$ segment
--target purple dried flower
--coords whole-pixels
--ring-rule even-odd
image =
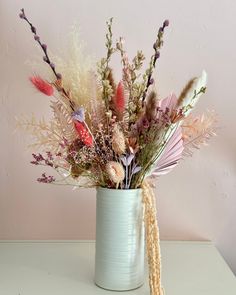
[[[73,112],[71,116],[72,116],[73,119],[78,121],[82,123],[83,121],[84,123],[85,118],[85,114],[84,109],[85,108],[81,107],[80,108]]]
[[[50,63],[50,67],[53,69],[55,69],[55,64],[51,63]]]
[[[47,158],[44,158],[41,153],[37,154],[32,154],[32,155],[34,159],[34,160],[30,162],[31,164],[38,165],[44,165],[44,164],[51,167],[54,167],[53,160],[54,160],[53,157],[52,153],[49,151],[50,152],[46,152],[47,156]]]
[[[38,178],[37,181],[41,183],[51,183],[55,181],[55,178],[52,176],[46,176],[46,173],[43,173],[41,177],[42,178]]]
[[[46,62],[48,62],[48,60],[47,56],[43,56],[43,60]]]
[[[132,170],[132,174],[135,174],[139,172],[142,168],[141,166],[134,166],[134,168]]]
[[[34,38],[37,42],[38,41],[40,40],[40,37],[37,35],[35,35]]]
[[[126,154],[125,156],[121,156],[120,159],[122,162],[124,166],[129,166],[134,158],[134,154]]]
[[[46,152],[46,153],[49,160],[53,160],[53,157],[51,152],[49,151]]]
[[[38,155],[33,153],[32,155],[36,162],[37,160],[37,162],[44,161],[45,160],[43,156],[39,153]]]
[[[149,82],[151,86],[154,82],[154,79],[152,77]]]

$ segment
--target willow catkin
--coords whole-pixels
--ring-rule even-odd
[[[149,277],[150,295],[164,295],[164,290],[161,285],[161,258],[160,247],[159,230],[157,220],[156,212],[155,197],[154,192],[149,183],[145,181],[142,186],[143,194],[143,201],[145,210],[144,213],[145,232],[146,238],[146,253],[148,261],[149,271]]]

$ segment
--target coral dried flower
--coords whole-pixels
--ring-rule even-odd
[[[125,178],[125,174],[123,166],[119,163],[114,161],[111,161],[106,164],[106,171],[111,181],[117,184],[121,183],[124,179]]]
[[[124,89],[122,81],[121,83],[120,81],[117,87],[116,92],[116,93],[114,97],[114,102],[115,108],[118,112],[122,114],[124,112],[125,106],[125,102]]]
[[[29,78],[33,85],[41,92],[48,96],[52,96],[54,91],[53,86],[51,84],[44,80],[39,76],[33,76]]]
[[[93,146],[93,139],[91,135],[88,131],[86,127],[85,128],[84,124],[78,121],[75,121],[74,124],[76,130],[78,134],[81,141],[87,146]]]

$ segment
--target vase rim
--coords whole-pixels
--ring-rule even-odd
[[[142,189],[143,188],[131,189],[118,189],[103,187],[96,187],[96,190],[104,190],[115,191],[119,192],[117,191],[141,191]]]

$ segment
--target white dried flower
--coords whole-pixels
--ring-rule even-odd
[[[111,161],[106,164],[106,171],[111,181],[117,184],[121,183],[124,179],[125,178],[125,174],[123,166],[119,163],[114,161]]]

